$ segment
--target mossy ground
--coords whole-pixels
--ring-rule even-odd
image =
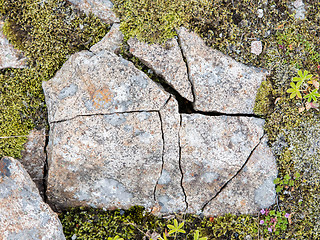
[[[297,69],[307,70],[315,75],[319,74],[320,56],[320,1],[306,1],[306,20],[298,20],[294,18],[294,13],[288,6],[288,1],[280,0],[259,1],[239,0],[228,1],[222,0],[177,0],[173,1],[159,0],[114,0],[115,12],[121,17],[121,29],[125,35],[125,39],[135,36],[144,41],[162,43],[175,35],[175,28],[183,25],[195,31],[211,46],[246,64],[267,69],[271,73],[266,82],[262,84],[256,100],[255,112],[266,119],[265,130],[269,138],[269,142],[278,160],[279,178],[299,172],[302,176],[295,181],[294,187],[285,186],[278,194],[278,203],[271,207],[276,210],[283,210],[292,214],[291,222],[286,230],[282,231],[278,235],[266,232],[259,224],[259,215],[251,216],[242,216],[228,215],[214,218],[202,219],[190,216],[177,216],[180,221],[186,220],[187,234],[181,236],[181,240],[197,228],[210,239],[244,239],[245,237],[271,239],[316,239],[320,237],[319,147],[320,125],[319,114],[315,109],[299,113],[298,109],[302,104],[300,99],[290,99],[286,92],[292,77],[296,75]],[[16,47],[24,51],[29,60],[30,67],[26,69],[8,69],[0,71],[0,136],[25,135],[33,126],[46,126],[45,107],[41,82],[50,79],[70,54],[89,47],[103,37],[108,28],[92,15],[88,17],[76,11],[61,0],[35,1],[0,0],[0,11],[6,18],[6,34]],[[63,213],[60,217],[64,225],[66,235],[70,240],[74,233],[81,239],[100,239],[118,234],[126,239],[143,239],[144,234],[165,231],[167,220],[154,218],[141,210],[106,212],[91,209],[74,209]],[[21,138],[0,139],[0,154],[18,157],[25,139]],[[263,52],[257,56],[250,52],[250,45],[255,39],[263,42]],[[262,9],[265,14],[261,19],[257,16],[257,9]]]

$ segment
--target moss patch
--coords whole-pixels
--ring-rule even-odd
[[[8,69],[0,71],[0,137],[9,136],[16,136],[27,135],[31,129],[47,126],[46,108],[41,83],[50,79],[72,53],[89,48],[103,37],[110,27],[104,24],[97,18],[92,15],[88,16],[77,11],[63,1],[59,0],[38,1],[32,0],[7,0],[5,1],[0,1],[0,12],[5,18],[4,32],[13,45],[17,48],[23,51],[28,60],[29,67],[25,69]],[[11,156],[17,158],[21,157],[20,152],[26,140],[25,136],[15,138],[0,138],[0,157],[5,156]]]

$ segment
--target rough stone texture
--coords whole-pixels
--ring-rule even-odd
[[[103,39],[96,44],[90,48],[90,52],[91,51],[95,53],[98,53],[99,51],[106,50],[117,54],[119,51],[124,37],[121,31],[120,30],[120,25],[118,24],[113,24],[111,29],[110,30]]]
[[[44,187],[43,182],[44,172],[44,168],[46,161],[46,154],[44,151],[46,138],[45,135],[45,129],[40,130],[32,130],[28,137],[28,141],[24,145],[24,150],[21,152],[22,156],[21,160],[19,160],[27,171],[30,176],[35,183],[42,197],[44,196]]]
[[[263,135],[263,128],[264,120],[250,117],[211,116],[206,116],[198,114],[192,114],[190,115],[182,114],[182,124],[180,132],[181,164],[183,175],[183,186],[187,196],[188,208],[188,212],[195,212],[199,213],[204,205],[219,191],[221,187],[238,172],[246,161],[253,149],[259,143],[260,139]]]
[[[205,43],[197,34],[193,33],[182,27],[178,30],[178,34],[183,52],[186,58],[189,70],[189,78],[193,85],[195,96],[195,102],[194,106],[196,110],[203,111],[216,111],[226,113],[241,113],[252,114],[256,94],[261,82],[265,79],[266,75],[262,70],[242,64],[214,49],[205,45]]]
[[[62,226],[58,218],[57,214],[53,212],[47,204],[43,202],[35,185],[23,166],[15,159],[7,157],[3,157],[0,161],[0,239],[57,239],[55,240],[65,239],[63,233]]]
[[[262,42],[260,41],[252,41],[251,44],[251,53],[253,53],[257,55],[261,54],[262,50]]]
[[[120,21],[114,12],[112,12],[113,5],[111,1],[109,0],[68,0],[69,2],[73,4],[78,8],[88,14],[91,12],[105,22],[109,24],[111,24],[115,22],[120,22]]]
[[[277,176],[277,171],[276,162],[271,150],[267,145],[267,138],[264,136],[260,143],[254,151],[245,166],[233,180],[229,182],[227,186],[218,195],[218,196],[209,203],[204,210],[204,215],[220,215],[232,212],[236,214],[256,214],[260,209],[268,207],[275,203],[275,194],[273,181]]]
[[[0,69],[7,68],[22,68],[26,67],[26,59],[21,52],[13,48],[13,47],[6,38],[2,31],[4,23],[0,19]]]
[[[49,201],[58,208],[83,205],[108,209],[119,208],[128,208],[135,205],[141,205],[150,210],[154,205],[154,190],[161,173],[163,144],[160,117],[158,112],[140,112],[138,113],[120,113],[105,115],[78,117],[72,120],[51,124],[50,140],[48,146],[48,157],[49,169],[47,195]]]
[[[139,58],[143,63],[154,71],[158,75],[164,78],[166,82],[179,92],[181,96],[192,102],[194,101],[192,91],[192,86],[188,78],[186,63],[184,62],[180,47],[176,39],[170,39],[166,44],[166,46],[162,46],[157,44],[150,45],[146,43],[138,41],[136,38],[132,38],[127,41],[130,47],[130,52],[135,56]]]
[[[295,19],[301,19],[301,20],[305,19],[305,15],[306,11],[304,2],[301,0],[295,0],[297,1],[289,2],[288,3],[288,7],[291,12],[295,11]]]
[[[71,119],[80,115],[107,114],[119,112],[142,111],[159,110],[166,102],[170,96],[158,87],[146,74],[134,67],[132,63],[108,51],[101,51],[96,54],[88,51],[82,51],[71,56],[53,78],[42,85],[44,90],[48,112],[48,118],[49,122]]]
[[[160,206],[160,213],[167,213],[180,212],[186,210],[186,206],[185,197],[181,185],[181,180],[182,176],[179,165],[180,154],[179,151],[179,137],[180,119],[180,115],[178,112],[178,104],[176,100],[172,97],[164,108],[160,112],[162,122],[162,126],[164,139],[163,162],[163,167],[161,175],[157,183],[156,192],[156,199]]]

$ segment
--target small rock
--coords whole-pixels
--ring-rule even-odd
[[[3,33],[2,28],[3,30],[4,21],[3,23],[0,19],[0,69],[7,68],[25,68],[26,66],[26,58],[24,57],[22,52],[13,48],[12,44],[10,44],[6,37]]]
[[[34,183],[19,161],[9,157],[3,157],[0,161],[0,229],[1,239],[47,239],[64,240],[65,238],[63,232],[62,226],[58,217],[42,199]]]
[[[260,41],[252,41],[251,44],[251,53],[258,55],[262,52],[262,42]]]
[[[180,93],[183,97],[192,102],[194,101],[192,91],[192,86],[188,78],[186,63],[184,62],[180,47],[176,39],[171,39],[166,43],[166,47],[155,44],[150,45],[146,43],[138,41],[136,38],[132,38],[127,41],[130,47],[130,51],[133,55],[137,57],[146,65],[150,68],[153,69],[156,74],[164,78],[167,83]]]
[[[88,14],[91,12],[108,24],[119,23],[120,21],[118,17],[116,15],[112,10],[113,6],[112,2],[109,0],[68,0],[69,2],[73,4],[78,8]]]
[[[43,184],[44,172],[44,167],[46,163],[46,154],[44,150],[45,146],[46,137],[45,136],[45,129],[40,130],[32,130],[29,135],[27,141],[24,145],[24,149],[21,153],[22,157],[20,161],[29,174],[32,179],[35,183],[42,197],[44,196],[44,188]]]
[[[264,14],[263,9],[259,9],[258,8],[257,13],[258,18],[262,18]]]
[[[90,48],[90,51],[97,53],[103,50],[108,50],[106,51],[112,52],[116,54],[119,52],[121,45],[123,41],[123,35],[121,31],[120,30],[120,25],[115,23],[116,24],[113,24],[111,29],[110,30],[103,39]]]

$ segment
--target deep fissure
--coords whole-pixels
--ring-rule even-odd
[[[43,188],[43,199],[46,204],[48,200],[47,193],[47,189],[48,171],[49,171],[48,166],[48,157],[47,148],[49,141],[49,129],[46,129],[45,140],[44,150],[45,156],[45,160],[43,168],[43,182],[42,180]],[[49,127],[49,124],[48,125]]]
[[[258,143],[257,144],[250,153],[246,160],[239,170],[225,183],[224,184],[219,190],[210,200],[205,203],[201,209],[201,211],[204,211],[205,207],[219,195],[227,186],[234,178],[238,176],[241,171],[242,171],[250,159],[252,155],[256,149],[261,143],[261,141],[265,135],[264,133],[261,138],[260,138]]]

